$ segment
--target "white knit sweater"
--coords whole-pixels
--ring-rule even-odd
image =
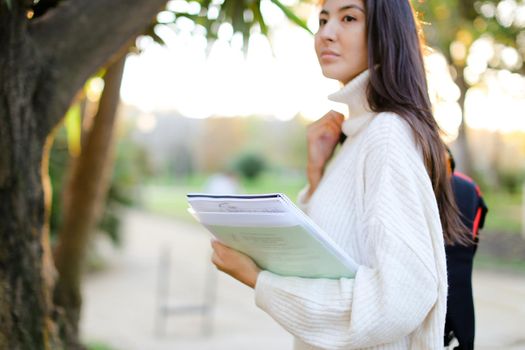
[[[366,70],[337,92],[329,96],[332,101],[348,103],[350,115],[343,125],[343,131],[348,137],[328,167],[318,187],[308,202],[304,202],[304,190],[299,200],[308,215],[360,265],[354,279],[309,279],[279,276],[266,271],[260,273],[256,283],[255,296],[256,304],[296,337],[294,349],[412,349],[416,350],[443,349],[443,336],[446,308],[447,278],[443,237],[437,205],[429,177],[425,169],[420,150],[416,147],[411,129],[401,117],[392,113],[374,113],[369,111],[365,92],[369,77]]]

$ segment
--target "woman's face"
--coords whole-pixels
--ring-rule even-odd
[[[366,17],[364,0],[326,0],[323,4],[319,17],[319,29],[315,36],[315,47],[318,59],[324,75],[329,78],[338,80],[342,83],[345,84],[362,72],[368,68],[367,49]]]

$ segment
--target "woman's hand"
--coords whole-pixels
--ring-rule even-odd
[[[307,173],[310,186],[308,195],[311,195],[315,190],[324,172],[327,163],[332,156],[339,140],[344,119],[344,117],[341,113],[331,110],[320,119],[310,125],[307,130],[308,154],[308,162]]]
[[[211,244],[213,249],[212,262],[219,270],[228,274],[234,278],[252,288],[255,288],[255,286],[260,269],[250,257],[226,246],[216,240],[212,239]]]

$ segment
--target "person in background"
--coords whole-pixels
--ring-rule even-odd
[[[240,183],[235,172],[231,170],[226,170],[228,171],[219,172],[212,174],[207,180],[204,185],[204,192],[208,193],[217,194],[236,194],[242,192]]]
[[[331,100],[347,104],[350,116],[345,120],[341,114],[331,111],[310,126],[307,133],[308,149],[307,186],[299,195],[299,203],[312,220],[347,254],[359,265],[354,278],[326,279],[309,279],[297,277],[284,277],[261,269],[248,257],[216,241],[212,241],[214,252],[212,261],[219,269],[255,290],[255,303],[294,336],[294,349],[438,350],[444,348],[444,331],[448,291],[445,252],[445,244],[456,244],[466,240],[466,228],[461,221],[455,204],[446,166],[446,150],[431,110],[422,54],[421,32],[409,0],[324,0],[319,15],[319,29],[315,36],[315,48],[323,74],[340,82],[343,88],[329,96]],[[347,138],[336,153],[342,132]]]
[[[454,349],[461,350],[474,350],[475,318],[472,285],[472,273],[473,261],[477,246],[479,229],[483,228],[488,209],[483,199],[479,186],[469,177],[455,170],[455,163],[449,148],[447,150],[449,169],[454,194],[464,225],[469,229],[471,242],[465,245],[457,245],[447,244],[445,249],[447,260],[449,291],[447,302],[447,312],[445,328],[445,346],[450,344],[455,337],[459,343]]]

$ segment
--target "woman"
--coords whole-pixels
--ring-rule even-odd
[[[214,250],[213,261],[219,269],[255,289],[255,303],[295,336],[295,349],[442,349],[446,307],[447,281],[444,240],[450,243],[461,241],[463,227],[458,217],[445,167],[445,150],[432,114],[427,89],[418,29],[409,0],[325,0],[319,16],[319,30],[315,37],[315,47],[324,76],[340,81],[345,87],[330,96],[330,100],[346,103],[349,108],[349,119],[332,111],[308,128],[308,186],[300,195],[300,202],[309,216],[360,265],[354,279],[327,280],[282,277],[259,269],[251,259],[216,242],[212,243]],[[332,158],[342,132],[347,138],[336,156]]]

